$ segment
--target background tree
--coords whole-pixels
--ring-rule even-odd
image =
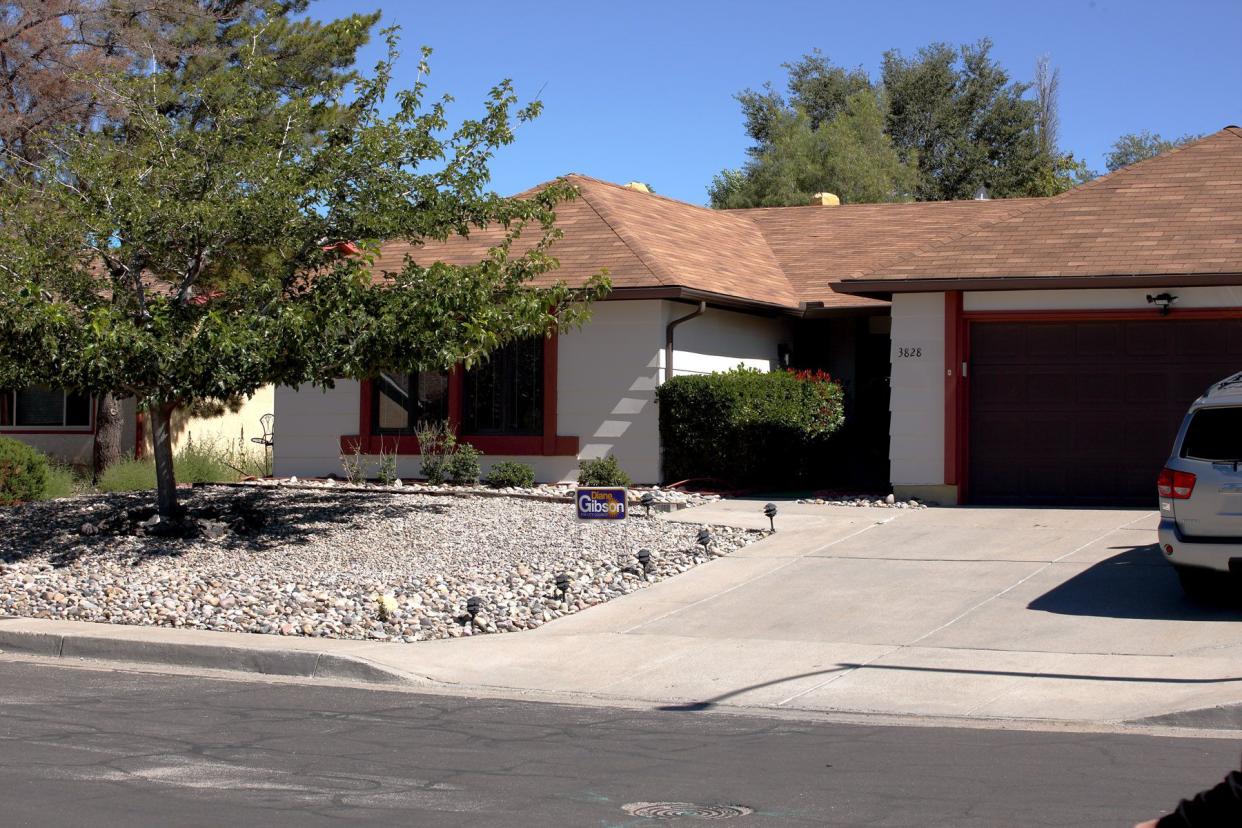
[[[315,84],[333,91],[349,81],[354,52],[365,42],[376,15],[353,17],[351,25],[323,26],[312,20],[294,21],[292,16],[306,11],[307,0],[157,0],[9,0],[0,4],[0,175],[31,177],[49,144],[38,136],[61,130],[81,132],[119,124],[126,116],[114,97],[99,94],[99,76],[110,73],[145,74],[157,70],[184,83],[237,60],[246,28],[236,24],[262,17],[274,30],[264,43],[279,55],[288,72],[277,80],[283,90]],[[119,401],[109,390],[96,393],[93,469],[96,476],[121,456],[121,425]]]
[[[814,193],[826,191],[835,193],[845,202],[869,202],[909,200],[918,178],[917,168],[901,159],[884,132],[883,108],[874,91],[867,89],[848,96],[835,116],[816,124],[807,110],[776,111],[766,125],[765,143],[741,171],[727,171],[717,176],[708,191],[712,206],[726,208],[809,204]]]
[[[858,123],[869,123],[868,114],[861,111],[859,93],[868,92],[881,113],[880,133],[887,140],[854,142],[851,162],[866,167],[865,180],[887,178],[887,186],[863,186],[841,196],[847,201],[895,199],[941,200],[973,198],[982,186],[993,196],[1047,195],[1064,190],[1090,176],[1084,165],[1056,147],[1056,72],[1044,61],[1041,88],[1031,97],[1031,85],[1015,82],[990,55],[991,43],[987,40],[959,48],[934,43],[908,59],[895,50],[884,53],[879,81],[874,83],[862,69],[847,70],[834,66],[818,51],[785,66],[789,74],[787,96],[768,86],[738,94],[748,133],[755,143],[747,150],[752,159],[742,169],[722,172],[708,189],[713,207],[805,203],[803,192],[840,189],[844,162],[824,155],[838,147],[824,142],[811,153],[806,133],[815,134],[840,120],[855,120],[850,131],[859,134]],[[772,170],[792,168],[820,181],[817,185],[789,186],[790,174],[773,174]],[[805,123],[798,140],[791,140],[789,123]],[[916,169],[912,183],[905,168]]]
[[[179,519],[168,425],[173,407],[249,394],[266,383],[331,385],[339,377],[367,378],[384,369],[432,369],[476,361],[508,342],[580,323],[586,301],[607,287],[602,278],[577,291],[561,285],[536,291],[529,280],[556,267],[547,247],[555,237],[553,208],[573,191],[560,184],[524,200],[504,199],[487,190],[489,158],[514,138],[513,124],[536,116],[538,104],[520,108],[507,81],[491,91],[482,116],[449,129],[445,100],[424,102],[427,49],[414,87],[395,93],[396,113],[381,115],[396,55],[395,35],[389,33],[389,53],[370,76],[339,74],[331,63],[287,61],[284,46],[323,32],[346,53],[367,34],[372,18],[353,17],[307,28],[275,8],[256,11],[229,24],[236,51],[180,60],[142,76],[104,75],[94,80],[102,105],[125,113],[122,119],[96,130],[60,129],[44,133],[37,162],[8,157],[33,173],[5,178],[0,195],[0,385],[53,384],[80,390],[106,389],[138,398],[152,418],[159,512],[167,520]],[[374,282],[367,262],[381,240],[443,238],[489,225],[506,228],[505,238],[484,261],[465,267],[408,259],[400,270]],[[356,241],[364,255],[349,255],[336,241]]]
[[[1157,133],[1145,130],[1139,132],[1123,134],[1114,142],[1110,151],[1105,158],[1105,163],[1109,172],[1113,172],[1126,166],[1158,155],[1204,137],[1198,134],[1187,134],[1175,139],[1165,139]]]

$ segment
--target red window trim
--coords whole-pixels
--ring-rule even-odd
[[[946,292],[946,318],[945,369],[970,363],[971,323],[1006,322],[1145,321],[1211,319],[1242,319],[1242,307],[1212,308],[1173,308],[1165,315],[1157,309],[1036,310],[962,311],[959,292]],[[970,378],[968,374],[951,383],[946,372],[945,429],[945,484],[957,484],[957,503],[969,503],[969,424]],[[952,293],[959,293],[956,300],[950,298]]]
[[[575,436],[561,436],[557,434],[557,376],[558,336],[554,335],[544,339],[543,416],[543,433],[539,435],[507,436],[461,434],[463,371],[459,365],[450,371],[448,391],[448,417],[459,440],[467,442],[487,455],[552,456],[576,456],[579,451],[579,438]],[[404,455],[419,455],[420,451],[416,437],[372,434],[373,382],[365,379],[360,384],[359,420],[358,434],[342,436],[338,439],[342,453],[352,453],[356,447],[364,454],[377,454],[383,451]]]

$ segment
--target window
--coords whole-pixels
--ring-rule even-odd
[[[31,387],[17,390],[0,391],[0,428],[89,428],[91,424],[91,400],[88,394],[70,393],[63,390],[44,387]]]
[[[1187,458],[1212,461],[1233,461],[1242,460],[1242,408],[1234,407],[1202,408],[1194,414],[1183,441],[1181,456]]]
[[[487,361],[466,372],[463,379],[462,416],[462,431],[464,435],[542,435],[543,431],[543,397],[544,343],[540,338],[513,343],[493,353]]]
[[[372,433],[384,435],[414,435],[420,422],[445,420],[448,416],[448,374],[444,372],[422,372],[411,374],[396,372],[382,372],[373,383]]]

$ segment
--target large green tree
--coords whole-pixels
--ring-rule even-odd
[[[168,420],[173,407],[249,394],[266,383],[330,385],[340,377],[367,377],[385,368],[430,369],[477,361],[502,344],[580,323],[588,300],[607,287],[601,276],[584,288],[532,288],[531,280],[553,269],[554,207],[573,192],[562,184],[521,200],[502,198],[487,189],[489,158],[513,139],[515,124],[537,115],[538,104],[520,107],[507,81],[492,89],[481,116],[449,124],[446,99],[425,101],[426,49],[416,83],[390,96],[395,112],[384,114],[396,52],[395,33],[388,32],[389,54],[367,75],[339,73],[374,20],[355,16],[308,29],[287,16],[289,5],[260,8],[229,23],[237,49],[225,55],[191,56],[145,73],[101,74],[94,80],[106,106],[125,116],[97,130],[53,130],[40,136],[47,144],[28,165],[32,175],[5,177],[0,198],[0,386],[42,383],[135,396],[151,415],[161,518],[179,519]],[[381,241],[441,239],[490,225],[509,231],[482,262],[462,267],[410,257],[398,271],[373,280],[369,260]],[[327,31],[322,48],[342,45],[339,61],[286,61],[286,45]]]
[[[1199,139],[1202,135],[1188,134],[1175,139],[1166,139],[1157,133],[1143,130],[1139,132],[1123,134],[1115,141],[1105,159],[1105,163],[1109,172],[1113,172],[1126,166],[1158,155]]]
[[[887,179],[890,185],[838,193],[846,201],[895,199],[942,200],[973,198],[983,189],[997,197],[1055,194],[1090,176],[1084,165],[1056,147],[1056,76],[1045,60],[1038,72],[1039,87],[1014,81],[991,55],[991,43],[985,40],[958,48],[934,43],[909,58],[894,50],[884,53],[880,77],[873,82],[862,69],[848,70],[834,65],[817,51],[785,66],[789,77],[786,95],[768,86],[738,94],[748,133],[754,142],[747,152],[752,158],[740,169],[721,172],[708,189],[712,204],[716,207],[805,203],[805,192],[841,188],[845,164],[861,166],[863,180]],[[850,154],[825,141],[811,153],[806,135],[791,141],[789,123],[800,122],[802,133],[816,134],[842,120],[855,122],[848,131],[861,135],[859,125],[871,125],[870,113],[860,113],[860,95],[865,92],[881,109],[880,140],[853,141]],[[772,169],[793,166],[809,181],[797,189],[787,186],[788,176],[772,175]],[[916,170],[912,181],[904,171],[905,166]]]
[[[884,131],[883,107],[875,92],[866,88],[848,96],[833,117],[818,121],[807,110],[776,110],[765,126],[765,141],[741,171],[726,171],[715,178],[709,190],[710,203],[717,208],[730,208],[808,204],[814,193],[826,191],[834,193],[846,202],[870,202],[910,200],[918,179],[917,167],[901,159]]]

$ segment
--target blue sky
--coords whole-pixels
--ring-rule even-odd
[[[546,109],[493,164],[494,189],[507,194],[570,171],[619,182],[643,179],[668,196],[703,204],[709,179],[722,168],[741,165],[748,142],[733,93],[771,81],[784,88],[782,64],[818,46],[839,66],[862,66],[875,75],[882,52],[893,47],[909,54],[931,41],[972,42],[987,35],[995,42],[993,54],[1015,77],[1029,81],[1037,56],[1047,53],[1061,72],[1061,144],[1100,171],[1110,143],[1120,134],[1149,128],[1168,137],[1210,131],[1242,121],[1242,68],[1236,39],[1242,34],[1242,2],[1081,0],[1032,3],[943,0],[915,2],[700,2],[632,0],[628,2],[387,2],[320,0],[311,6],[312,15],[327,19],[354,11],[382,9],[385,22],[402,25],[404,59],[396,81],[412,80],[417,45],[432,45],[432,91],[453,93],[458,117],[473,115],[493,82],[511,76],[523,99],[540,94]],[[370,65],[380,52],[373,47],[363,57]]]

